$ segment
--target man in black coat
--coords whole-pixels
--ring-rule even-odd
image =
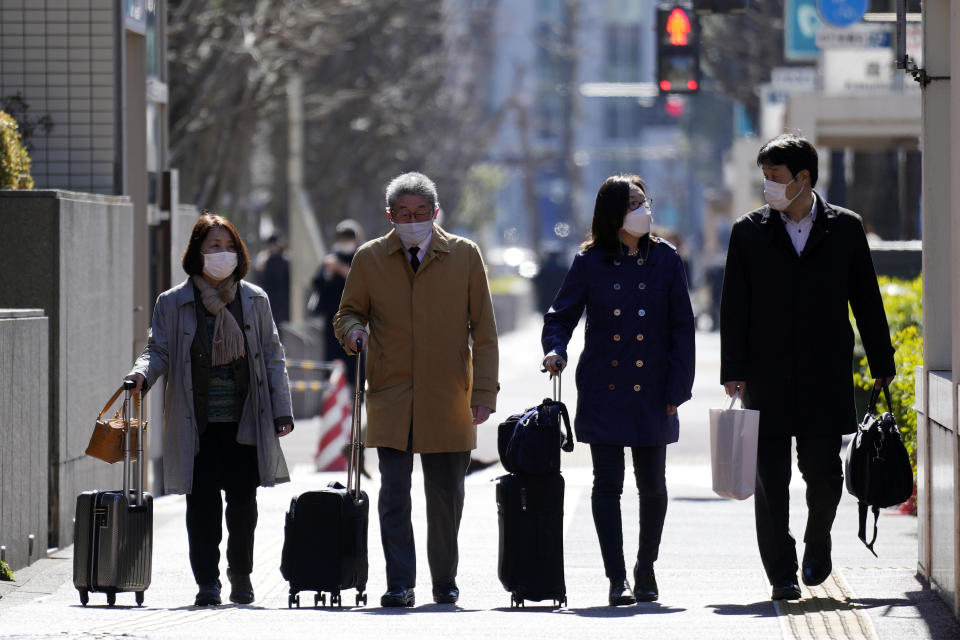
[[[876,384],[889,383],[895,374],[894,351],[861,217],[851,211],[828,204],[813,190],[818,176],[818,153],[807,139],[783,134],[763,145],[756,159],[764,174],[764,195],[768,205],[740,217],[732,227],[721,296],[721,382],[730,396],[740,392],[745,407],[760,411],[755,507],[758,546],[774,599],[799,599],[797,547],[789,529],[789,485],[791,474],[791,439],[796,437],[798,466],[805,481],[808,512],[802,568],[802,581],[810,586],[822,583],[832,571],[830,532],[842,491],[841,435],[854,432],[857,424],[852,371],[854,338],[848,315],[848,303],[853,312]]]

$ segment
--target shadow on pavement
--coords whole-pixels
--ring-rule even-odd
[[[452,613],[472,613],[480,610],[464,608],[447,604],[428,603],[423,605],[411,607],[382,607],[360,608],[354,609],[354,611],[371,615],[405,615],[419,613],[439,613],[443,612]]]
[[[715,604],[707,605],[707,608],[712,608],[717,615],[731,615],[748,616],[757,618],[768,617],[774,617],[777,615],[772,602],[768,600],[747,604]]]
[[[569,609],[570,612],[579,616],[591,618],[623,618],[643,615],[680,613],[686,611],[686,608],[673,607],[662,605],[658,603],[639,603],[635,605],[625,606],[599,606]]]

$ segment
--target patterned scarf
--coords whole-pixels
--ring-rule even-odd
[[[223,365],[243,357],[245,353],[244,336],[232,313],[226,308],[234,299],[238,290],[238,285],[232,276],[227,278],[216,287],[212,286],[202,275],[194,275],[191,280],[200,293],[202,304],[215,318],[213,338],[211,346],[211,359],[213,367]]]

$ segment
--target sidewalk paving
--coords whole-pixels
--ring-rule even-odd
[[[344,473],[316,473],[311,469],[320,421],[304,419],[282,443],[294,470],[292,483],[261,491],[253,581],[258,599],[252,606],[191,607],[196,588],[188,565],[183,496],[164,496],[155,501],[153,580],[141,609],[134,606],[133,594],[118,594],[116,607],[107,607],[104,594],[91,594],[90,606],[82,607],[72,583],[72,546],[17,572],[18,583],[0,583],[0,638],[253,638],[342,637],[427,638],[578,637],[628,638],[826,638],[933,639],[960,638],[960,628],[945,604],[916,578],[917,556],[916,518],[882,514],[876,560],[856,538],[856,502],[845,493],[834,529],[834,573],[823,586],[806,591],[800,603],[772,604],[756,547],[752,499],[739,502],[719,498],[711,492],[706,409],[723,401],[717,380],[716,336],[699,333],[696,399],[681,408],[681,443],[670,446],[667,467],[670,500],[657,572],[661,601],[615,608],[606,606],[607,588],[590,509],[591,474],[587,447],[580,445],[563,460],[566,483],[564,538],[568,607],[555,610],[550,602],[511,610],[510,597],[497,580],[498,535],[493,479],[504,472],[498,464],[468,476],[466,501],[460,537],[459,605],[433,605],[425,549],[425,510],[419,466],[414,479],[414,525],[418,546],[417,607],[408,610],[378,607],[386,583],[375,507],[378,482],[375,451],[366,454],[373,479],[361,485],[371,495],[369,605],[353,608],[354,590],[343,592],[344,609],[287,609],[287,586],[278,572],[284,517],[291,496],[344,478]],[[533,324],[503,337],[499,410],[481,430],[481,454],[500,419],[550,394],[546,377],[539,373],[538,325]],[[637,497],[628,479],[623,502],[625,553],[628,560],[637,551]],[[795,471],[792,492],[793,531],[803,532],[803,482]],[[571,374],[562,398],[573,408],[575,397]],[[308,591],[301,604],[313,603]]]

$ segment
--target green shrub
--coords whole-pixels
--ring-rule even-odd
[[[28,153],[23,145],[17,123],[11,116],[4,111],[0,111],[0,189],[32,189],[35,183],[30,175],[31,161]]]
[[[0,561],[0,581],[15,581],[15,579],[12,571],[7,563],[3,561]]]

